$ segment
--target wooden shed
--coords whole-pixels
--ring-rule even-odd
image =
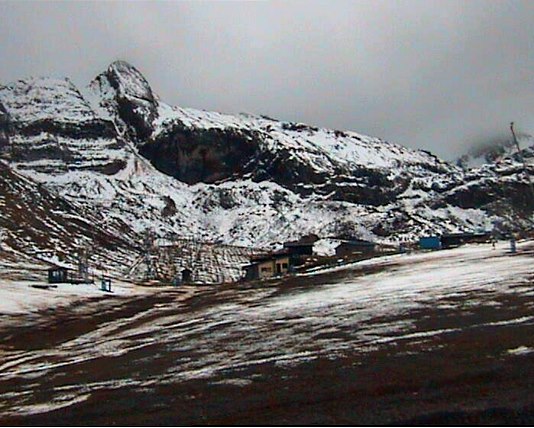
[[[419,240],[419,247],[422,249],[445,249],[457,247],[469,243],[485,243],[491,241],[491,234],[488,232],[481,232],[477,233],[473,232],[461,232],[457,233],[448,233],[440,235],[421,237]]]
[[[358,239],[352,239],[341,243],[336,247],[335,251],[337,257],[345,257],[355,255],[370,254],[375,251],[376,244],[372,242],[364,240]]]
[[[191,269],[186,268],[182,270],[181,275],[181,283],[183,284],[187,284],[192,282],[192,277],[193,273]]]
[[[320,238],[314,234],[302,237],[296,241],[288,241],[283,244],[284,248],[289,254],[291,256],[306,256],[313,255],[313,249],[315,242]]]
[[[71,282],[72,270],[66,267],[60,266],[52,266],[48,268],[48,283],[52,284],[61,283],[67,283]]]
[[[290,263],[289,254],[286,250],[281,252],[268,254],[252,258],[251,263],[243,267],[245,271],[245,280],[252,280],[263,279],[286,274],[289,270]]]
[[[488,232],[475,233],[471,232],[463,232],[459,233],[453,233],[443,234],[440,239],[442,248],[452,248],[468,243],[481,243],[490,242],[491,238],[491,234]]]

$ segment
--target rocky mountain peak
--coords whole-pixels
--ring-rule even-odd
[[[110,64],[106,72],[105,73],[110,83],[122,96],[144,100],[151,103],[155,103],[155,97],[148,82],[141,72],[132,65],[127,62],[122,60],[118,60]]]
[[[0,101],[13,122],[27,122],[39,120],[50,120],[68,122],[76,122],[95,119],[95,114],[76,87],[68,78],[32,77],[14,82],[0,87]]]
[[[54,173],[58,174],[77,169],[97,171],[110,174],[119,170],[123,167],[122,154],[123,142],[118,140],[113,122],[104,118],[96,111],[88,100],[68,78],[64,78],[32,77],[14,82],[0,87],[0,158],[11,161],[20,169],[27,169],[43,173]]]
[[[513,157],[498,165],[463,170],[424,151],[417,151],[354,132],[334,130],[251,115],[230,115],[168,105],[160,101],[141,72],[126,61],[115,61],[81,92],[68,80],[21,81],[0,88],[0,156],[16,171],[39,182],[68,201],[120,220],[131,233],[154,228],[162,238],[167,233],[248,246],[271,246],[310,233],[329,238],[347,235],[376,240],[414,240],[421,234],[471,230],[491,230],[497,218],[505,228],[525,228],[532,224],[532,210],[528,200],[530,193],[521,162]]]
[[[119,60],[110,64],[106,71],[97,76],[89,85],[90,90],[98,101],[99,105],[119,126],[127,136],[138,142],[146,139],[153,133],[153,123],[157,116],[158,101],[148,82],[141,72],[126,61]]]

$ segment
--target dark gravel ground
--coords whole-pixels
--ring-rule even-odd
[[[415,320],[410,335],[399,335],[399,339],[364,352],[359,349],[347,350],[344,355],[330,358],[324,355],[294,365],[282,365],[267,361],[259,364],[226,369],[204,378],[152,384],[143,388],[128,386],[95,389],[85,401],[45,413],[16,415],[10,402],[0,403],[1,408],[11,412],[0,413],[0,425],[318,425],[534,425],[534,353],[509,353],[518,347],[534,348],[534,320],[528,320],[534,313],[532,297],[518,293],[497,296],[491,305],[468,305],[468,309],[425,308],[372,320],[377,323],[392,323],[406,319]],[[44,313],[41,321],[35,325],[4,331],[0,338],[0,351],[32,351],[49,348],[114,320],[131,316],[157,304],[166,306],[166,313],[177,317],[232,301],[235,289],[251,291],[251,285],[240,285],[215,290],[204,289],[173,309],[174,302],[179,300],[181,292],[175,291],[134,299],[118,299],[112,306],[94,303],[83,317],[73,318],[68,310]],[[29,401],[39,403],[56,388],[135,376],[148,379],[160,376],[176,362],[177,353],[160,342],[118,356],[97,358],[59,368],[36,379],[16,378],[0,379],[0,394],[26,390],[25,382],[33,384]],[[330,281],[334,283],[347,276],[358,276],[369,272],[355,271],[334,273],[312,278],[298,278],[270,284],[274,295]],[[442,333],[427,336],[415,334],[434,330]],[[516,323],[501,322],[522,317],[527,321]],[[469,302],[469,295],[451,297]],[[248,379],[246,383],[234,383],[233,379]],[[179,357],[196,358],[193,352]]]

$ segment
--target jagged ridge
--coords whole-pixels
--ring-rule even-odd
[[[421,234],[448,230],[487,229],[502,215],[501,224],[513,213],[518,215],[514,227],[527,228],[532,224],[532,210],[529,204],[526,182],[519,163],[511,157],[497,165],[464,171],[424,151],[416,151],[353,132],[330,130],[253,115],[234,116],[170,106],[162,102],[139,71],[121,60],[112,64],[80,92],[69,80],[31,79],[0,87],[0,154],[12,167],[73,203],[100,212],[103,217],[120,221],[137,234],[150,227],[162,236],[170,233],[184,237],[251,246],[270,246],[309,232],[324,237],[349,234],[369,239],[412,239]]]

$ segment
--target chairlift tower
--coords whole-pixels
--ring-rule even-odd
[[[527,208],[534,208],[534,189],[525,159],[521,150],[514,128],[514,122],[510,122],[510,129],[512,134],[513,140],[517,150],[517,154],[523,166],[523,172],[526,177],[528,186],[530,190],[530,194],[529,203],[527,203]],[[516,238],[512,229],[510,240],[510,251],[512,254],[516,253]]]
[[[157,254],[155,254],[155,239],[153,231],[147,230],[144,237],[143,242],[143,247],[145,266],[146,266],[145,277],[146,280],[155,279],[157,274],[156,270]]]
[[[534,209],[534,186],[531,179],[528,169],[528,167],[520,147],[516,134],[514,130],[514,122],[511,122],[510,127],[515,145],[517,149],[518,156],[523,164],[523,170],[527,180],[528,185],[530,189],[530,195],[531,197],[530,202],[530,206]]]
[[[89,281],[89,247],[85,246],[80,249],[77,254],[78,274],[79,277],[83,282],[88,283]]]

